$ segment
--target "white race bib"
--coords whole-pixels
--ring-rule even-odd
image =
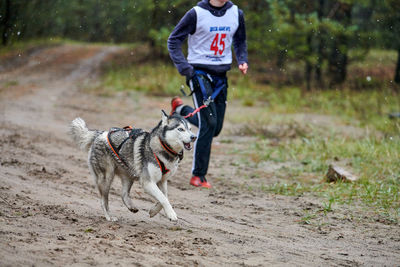
[[[237,5],[230,7],[222,17],[217,17],[211,14],[211,12],[198,6],[194,7],[197,17],[196,32],[188,37],[188,57],[187,59],[190,64],[219,65],[232,63],[232,52],[231,48],[233,37],[239,25],[239,15]]]

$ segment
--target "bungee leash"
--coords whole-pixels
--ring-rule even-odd
[[[210,96],[207,100],[205,100],[203,105],[197,108],[191,113],[187,114],[189,115],[184,116],[185,119],[191,117],[193,117],[196,113],[200,112],[201,109],[206,108],[208,107],[211,102],[213,102],[213,98],[212,100]]]

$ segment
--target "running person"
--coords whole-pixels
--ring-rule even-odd
[[[168,39],[168,48],[171,58],[181,75],[186,76],[187,83],[193,93],[193,102],[196,109],[205,103],[208,98],[212,100],[208,107],[203,109],[193,117],[188,118],[189,122],[199,128],[198,137],[195,145],[192,174],[190,185],[210,188],[211,184],[206,179],[210,156],[212,140],[219,134],[222,129],[226,106],[228,84],[226,74],[231,69],[232,57],[232,43],[239,69],[245,75],[248,67],[246,36],[243,11],[230,1],[226,0],[202,0],[194,7],[188,11],[175,27]],[[171,100],[172,111],[184,116],[194,111],[192,107],[185,105],[179,97],[175,97]],[[188,36],[188,55],[186,59],[182,51],[182,44]]]

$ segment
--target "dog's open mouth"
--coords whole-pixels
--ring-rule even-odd
[[[192,148],[192,147],[191,143],[187,143],[183,142],[185,150],[186,149],[187,150],[191,150]]]

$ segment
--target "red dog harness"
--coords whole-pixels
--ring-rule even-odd
[[[125,161],[120,157],[119,152],[123,145],[127,140],[133,136],[132,131],[134,130],[132,126],[127,126],[123,128],[110,131],[109,132],[107,136],[107,141],[110,147],[110,148],[116,157],[116,160],[127,169],[129,169],[129,168]],[[110,140],[110,136],[117,131],[125,131],[129,132],[129,136],[117,147],[114,146]],[[168,144],[164,142],[159,138],[160,143],[163,148],[169,153],[175,157],[177,157],[178,156],[181,161],[183,158],[183,152],[179,153],[175,152]],[[170,170],[166,168],[165,164],[158,158],[154,152],[153,153],[155,158],[163,175],[167,174]]]

